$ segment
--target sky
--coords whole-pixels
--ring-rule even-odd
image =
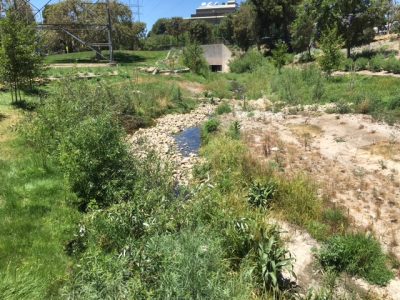
[[[150,31],[152,26],[159,18],[166,17],[166,18],[175,16],[187,18],[196,11],[196,8],[200,6],[202,2],[210,2],[211,0],[205,1],[207,0],[119,0],[126,4],[137,5],[138,1],[141,6],[140,11],[140,21],[147,23],[147,30]],[[49,0],[29,0],[37,7],[41,7]],[[227,2],[227,0],[216,0],[212,1],[221,3],[223,2]],[[51,3],[57,3],[59,0],[52,0]],[[137,8],[133,7],[133,11],[137,11]],[[236,1],[240,4],[241,0]],[[135,20],[139,20],[136,17]]]

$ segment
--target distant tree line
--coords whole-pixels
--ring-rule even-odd
[[[144,46],[151,49],[173,45],[185,44],[187,42],[209,43],[218,40],[228,42],[239,47],[245,51],[254,46],[272,49],[281,41],[287,44],[289,51],[301,52],[309,50],[319,42],[324,32],[330,30],[335,30],[343,41],[349,55],[352,48],[372,41],[375,35],[374,27],[381,28],[388,23],[395,24],[400,18],[396,3],[390,0],[248,0],[242,4],[237,12],[227,16],[219,25],[213,25],[200,21],[183,20],[182,18],[160,19],[153,25]]]
[[[228,43],[236,46],[245,51],[254,46],[261,48],[272,50],[282,41],[287,45],[289,51],[301,52],[306,51],[310,52],[312,48],[318,45],[324,32],[334,30],[343,42],[349,56],[352,48],[372,41],[375,35],[375,28],[385,28],[393,31],[398,28],[400,17],[398,6],[394,0],[247,0],[240,7],[238,11],[225,17],[218,25],[196,20],[187,20],[180,17],[166,18],[159,19],[147,34],[146,24],[141,22],[134,22],[132,12],[128,6],[118,1],[110,1],[110,10],[113,27],[113,40],[115,49],[136,50],[140,49],[151,50],[160,50],[178,46],[183,46],[194,43],[203,44],[218,42]],[[65,24],[83,40],[99,43],[107,41],[107,31],[82,30],[80,26],[86,24],[107,24],[107,18],[106,8],[102,4],[90,5],[90,9],[86,9],[88,4],[83,0],[66,0],[46,6],[44,13],[44,24]],[[48,31],[43,38],[43,44],[46,52],[71,52],[83,50],[83,46],[66,33],[61,31]],[[34,22],[34,17],[30,8],[24,0],[16,0],[19,7],[27,21]]]

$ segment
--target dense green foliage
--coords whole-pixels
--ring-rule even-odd
[[[183,63],[188,67],[196,74],[205,76],[209,72],[208,67],[208,65],[204,57],[203,50],[197,43],[186,46],[183,51]]]
[[[326,268],[332,268],[339,272],[345,271],[352,275],[357,275],[366,279],[373,284],[385,285],[393,278],[393,274],[386,265],[386,257],[383,253],[379,244],[373,237],[369,237],[362,234],[349,234],[349,235],[333,237],[328,240],[325,247],[318,253],[319,260],[322,266]]]
[[[38,38],[33,24],[29,24],[24,20],[20,20],[18,13],[10,9],[5,18],[0,20],[0,81],[8,84],[12,97],[12,101],[21,101],[21,89],[32,83],[33,79],[40,74],[41,68],[41,59],[36,51],[38,46]]]
[[[85,6],[85,1],[76,0],[65,0],[57,3],[51,3],[46,6],[43,13],[43,24],[70,24],[67,28],[81,27],[82,25],[97,24],[108,24],[108,15],[104,5],[93,5],[89,8]],[[129,6],[119,1],[112,1],[109,6],[110,17],[112,22],[114,48],[121,50],[135,50],[141,47],[142,42],[145,36],[146,24],[132,21],[133,14]],[[43,52],[51,53],[58,52],[66,53],[80,51],[86,49],[85,45],[76,42],[73,37],[62,30],[53,30],[47,32],[44,36],[44,47]],[[108,41],[107,30],[80,30],[78,29],[73,32],[83,41],[94,43],[104,43]]]
[[[272,61],[274,65],[278,70],[279,74],[280,73],[282,68],[287,62],[287,53],[288,49],[287,45],[283,41],[279,41],[276,45],[276,47],[273,51],[272,49]]]
[[[262,65],[264,61],[262,54],[258,51],[254,50],[246,52],[243,56],[236,58],[229,63],[230,71],[236,73],[241,73],[250,72],[255,70],[260,67],[261,63]]]

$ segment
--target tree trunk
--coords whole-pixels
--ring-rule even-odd
[[[14,90],[12,85],[10,86],[10,90],[12,101],[13,104],[14,102]]]
[[[351,58],[351,48],[348,44],[347,47],[347,58]]]

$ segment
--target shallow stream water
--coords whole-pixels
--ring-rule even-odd
[[[199,127],[192,127],[184,130],[180,133],[178,134],[174,137],[179,150],[184,157],[188,157],[192,154],[198,154],[200,146],[201,146],[201,131]]]

